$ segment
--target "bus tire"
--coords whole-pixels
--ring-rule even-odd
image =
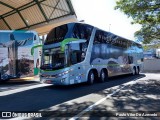
[[[136,74],[139,75],[140,70],[138,65],[137,69]]]
[[[95,77],[95,75],[93,71],[94,70],[91,70],[88,75],[88,78],[87,83],[90,85],[94,83],[96,75]]]
[[[108,74],[107,70],[103,69],[102,69],[100,73],[100,82],[104,82],[108,80]]]
[[[132,71],[132,75],[136,75],[136,67],[133,67]]]

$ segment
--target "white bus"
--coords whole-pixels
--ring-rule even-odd
[[[36,64],[38,59],[40,58],[38,54],[37,55],[38,48],[36,49],[32,49],[32,56],[31,54],[31,48],[34,46],[39,46],[37,45],[41,44],[37,33],[34,31],[15,30],[0,30],[0,79],[4,79],[3,80],[11,78],[22,77],[29,77],[35,75],[33,74],[37,72]],[[33,55],[32,57],[33,53],[34,51],[34,57]],[[37,47],[33,47],[35,48]]]
[[[134,75],[138,74],[142,70],[143,56],[143,51],[141,45],[132,41],[118,36],[112,33],[104,31],[100,29],[90,25],[82,23],[69,23],[57,27],[51,30],[48,34],[43,46],[42,51],[42,57],[40,77],[41,82],[46,83],[57,85],[68,85],[80,83],[85,82],[92,84],[96,81],[103,82],[108,80],[108,77],[131,73]]]

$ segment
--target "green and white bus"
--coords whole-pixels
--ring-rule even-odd
[[[40,78],[41,82],[46,83],[57,85],[68,85],[80,83],[85,82],[92,84],[96,81],[103,82],[108,80],[108,77],[131,73],[134,75],[139,74],[143,67],[143,50],[141,45],[137,43],[118,36],[112,33],[104,31],[96,27],[87,24],[81,23],[69,23],[57,27],[51,30],[48,34],[43,46],[42,50],[42,54]]]

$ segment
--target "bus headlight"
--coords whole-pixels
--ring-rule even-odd
[[[40,77],[50,78],[54,78],[61,77],[67,74],[71,71],[73,70],[71,69],[66,71],[65,71],[61,73],[53,75],[46,75],[45,73],[41,74],[40,73]]]
[[[64,82],[65,80],[65,78],[63,78],[62,77],[61,82]]]
[[[62,76],[62,73],[61,73],[56,76],[60,77]]]
[[[68,70],[62,73],[60,73],[54,76],[60,77],[67,74],[71,71],[73,70],[71,69],[69,70]]]

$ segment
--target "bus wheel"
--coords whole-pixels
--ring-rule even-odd
[[[136,68],[134,67],[133,66],[132,75],[136,75]]]
[[[91,85],[92,84],[94,83],[95,79],[95,75],[93,71],[91,70],[88,75],[88,79],[87,83]]]
[[[100,73],[100,82],[102,82],[107,81],[108,77],[108,74],[106,70],[102,69]]]
[[[140,70],[138,65],[136,74],[139,75]]]

